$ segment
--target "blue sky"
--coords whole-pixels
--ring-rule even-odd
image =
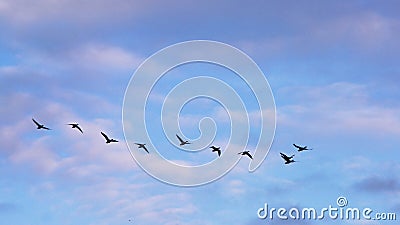
[[[95,3],[75,1],[19,1],[0,1],[0,81],[1,117],[0,134],[2,138],[0,152],[0,224],[80,224],[84,225],[97,224],[195,224],[211,225],[218,224],[248,225],[253,224],[394,224],[394,221],[302,221],[258,220],[256,211],[266,203],[273,207],[312,207],[321,208],[336,204],[338,196],[346,196],[351,207],[370,208],[377,212],[400,212],[400,164],[397,158],[400,132],[399,75],[400,32],[399,1],[301,1],[253,1],[246,3],[239,1],[99,1]],[[195,39],[206,39],[223,42],[238,48],[250,56],[264,72],[275,97],[277,124],[274,142],[265,161],[254,173],[247,173],[248,161],[245,157],[226,176],[208,185],[190,188],[177,187],[160,182],[146,174],[132,159],[124,140],[121,115],[125,90],[135,70],[148,57],[163,48],[176,43]],[[197,124],[202,117],[209,116],[216,119],[218,127],[215,143],[223,147],[228,136],[226,120],[218,120],[226,115],[219,105],[210,100],[199,98],[182,110],[182,130],[188,138],[196,139],[199,135]],[[155,97],[166,96],[174,84],[200,74],[223,78],[221,68],[194,66],[167,73],[157,87]],[[179,160],[201,163],[214,159],[214,155],[205,151],[198,157],[193,153],[179,153]],[[157,145],[168,144],[155,115],[149,126],[154,127],[152,141]],[[239,79],[226,79],[245,100],[249,94]],[[294,153],[300,162],[285,166],[278,152]],[[106,145],[99,131],[103,131],[122,142]],[[54,129],[50,131],[36,130],[32,117]],[[292,143],[313,147],[314,151],[296,153]],[[64,124],[77,121],[82,127],[84,135]],[[250,148],[254,143],[259,128],[253,127],[250,133]],[[247,107],[254,108],[254,100]],[[168,157],[176,156],[169,151]]]

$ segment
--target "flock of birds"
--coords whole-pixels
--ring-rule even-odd
[[[286,162],[283,163],[288,164],[298,162],[293,159],[294,155],[289,156],[281,152],[280,153],[281,158]],[[101,131],[100,133],[105,139],[106,144],[109,144],[115,142],[119,142],[118,140],[111,138],[108,137],[105,133]],[[33,118],[32,119],[33,123],[34,122],[38,129],[51,130],[51,129],[42,124],[38,122]],[[178,144],[181,146],[188,145],[186,144],[191,144],[188,140],[183,140],[177,133],[176,136],[180,143]],[[70,125],[72,129],[76,129],[82,133],[83,133],[83,131],[79,125],[78,123],[69,123],[65,125]],[[135,143],[138,147],[138,149],[143,149],[146,153],[150,153],[148,149],[147,148],[145,143]],[[294,144],[293,145],[297,150],[299,152],[310,150],[307,146],[301,146]],[[251,151],[246,150],[238,153],[240,155],[249,157],[252,161],[253,157],[250,152]],[[217,152],[219,158],[221,155],[221,151],[220,147],[217,147],[213,145],[210,148],[212,152]]]
[[[294,154],[290,156],[288,156],[285,154],[281,152],[280,151],[280,155],[285,162],[285,164],[288,164],[292,163],[297,162],[299,161],[295,161],[293,158],[295,155]],[[300,152],[308,150],[313,150],[311,149],[310,149],[306,146],[301,146],[294,144],[292,145],[298,150],[296,151]]]
[[[284,164],[292,164],[290,163],[298,162],[293,159],[295,155],[293,154],[289,156],[281,152],[280,151],[280,155],[283,160],[284,160]],[[101,131],[100,134],[104,137],[106,144],[109,144],[115,142],[119,142],[118,140],[111,138],[108,137],[105,133]],[[45,126],[45,125],[38,122],[33,118],[32,119],[33,123],[34,122],[38,129],[51,130],[51,129]],[[178,144],[181,146],[188,145],[186,144],[191,144],[188,140],[184,140],[177,134],[176,133],[176,137],[180,143]],[[83,134],[83,131],[81,127],[80,127],[78,123],[69,123],[65,125],[70,125],[72,129],[76,129]],[[300,145],[293,144],[293,145],[297,150],[299,152],[310,150],[313,150],[305,146],[298,146]],[[210,148],[212,152],[216,152],[218,155],[218,157],[220,157],[222,152],[221,151],[220,147],[217,147],[213,145],[208,148]],[[146,153],[150,153],[148,149],[147,148],[145,143],[134,143],[137,145],[138,149],[143,149]],[[249,157],[252,161],[253,157],[250,152],[251,151],[246,150],[238,153],[240,155]],[[132,222],[131,218],[128,222]]]

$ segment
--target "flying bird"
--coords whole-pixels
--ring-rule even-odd
[[[246,155],[247,156],[251,159],[253,159],[253,158],[249,151],[245,150],[247,151],[239,152],[238,154],[242,155]]]
[[[185,141],[180,137],[176,134],[176,136],[180,142],[180,146],[182,146],[186,144],[192,144],[187,141]]]
[[[105,133],[101,132],[102,136],[106,139],[106,143],[108,144],[112,142],[118,142],[118,141],[114,139],[110,139]]]
[[[82,134],[83,132],[81,128],[80,128],[78,123],[70,123],[66,125],[70,125],[73,127],[71,128],[75,128],[78,129]]]
[[[299,152],[307,150],[311,150],[313,149],[308,149],[307,146],[301,147],[303,146],[299,146],[295,144],[292,145],[299,150],[297,151]]]
[[[289,164],[297,161],[293,160],[293,157],[296,155],[287,156],[286,154],[282,153],[280,153],[280,156],[285,160],[285,164]]]
[[[220,147],[211,146],[210,148],[212,149],[212,152],[217,152],[218,156],[222,155],[221,154],[221,152]]]
[[[139,148],[143,148],[148,154],[149,152],[145,145],[147,144],[138,143],[134,143],[139,146],[137,147]]]
[[[42,129],[51,130],[51,129],[47,127],[42,124],[38,123],[33,117],[32,120],[37,126],[37,129]]]

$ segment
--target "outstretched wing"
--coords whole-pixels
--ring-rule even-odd
[[[303,148],[302,147],[295,144],[293,144],[293,146],[299,149]]]
[[[286,161],[290,160],[289,159],[289,157],[283,153],[280,153],[281,157]]]
[[[37,126],[41,126],[33,117],[32,120]]]
[[[76,124],[76,128],[82,133],[83,133],[82,129],[77,125]]]
[[[146,148],[145,144],[139,143],[134,143],[139,146],[137,147],[139,148],[143,148],[148,154],[149,152],[147,148]]]
[[[210,148],[217,151],[219,148],[214,146],[211,146]]]
[[[212,146],[209,148],[212,148],[212,152],[217,152],[218,156],[222,155],[221,154],[221,152],[220,148],[214,147],[216,146]]]
[[[101,131],[102,136],[108,141],[110,140],[106,134],[102,132]]]
[[[84,131],[80,128],[78,123],[70,123],[66,125],[71,125],[72,127],[73,128],[77,128],[82,134],[83,132]]]
[[[245,151],[244,154],[245,154],[251,159],[253,159],[252,155],[247,151]]]
[[[185,142],[179,137],[176,133],[176,136],[179,140],[181,142]]]

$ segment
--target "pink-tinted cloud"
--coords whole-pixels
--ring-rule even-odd
[[[281,94],[289,96],[293,89],[298,94],[289,98],[295,101],[290,104],[283,106],[278,109],[278,124],[286,125],[292,127],[303,127],[307,131],[322,133],[329,133],[333,132],[367,134],[373,135],[388,134],[395,135],[400,133],[400,119],[399,115],[400,109],[384,107],[375,103],[371,99],[369,95],[367,86],[349,83],[344,83],[340,82],[318,87],[293,87],[283,90]]]

